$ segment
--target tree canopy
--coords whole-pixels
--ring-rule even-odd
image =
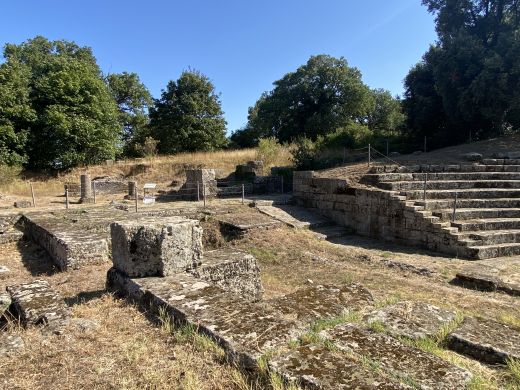
[[[120,135],[117,107],[102,77],[101,72],[90,49],[65,41],[50,41],[43,37],[37,37],[19,45],[7,44],[4,50],[5,61],[0,67],[0,148],[1,158],[3,163],[27,162],[29,166],[40,168],[65,168],[80,164],[90,164],[115,157]]]
[[[225,134],[226,128],[226,123],[219,98],[212,83],[208,77],[197,71],[189,70],[183,72],[178,80],[168,82],[166,89],[162,91],[161,98],[156,100],[154,106],[150,111],[150,132],[153,138],[159,141],[158,148],[161,153],[175,153],[183,151],[207,151],[224,147],[227,141]]]
[[[429,135],[436,147],[466,141],[471,133],[473,139],[499,135],[520,130],[520,69],[519,65],[520,51],[520,3],[516,0],[423,0],[423,4],[436,16],[436,29],[439,39],[424,56],[422,61],[411,70],[405,80],[405,98],[404,105],[408,120],[408,128],[413,137]]]

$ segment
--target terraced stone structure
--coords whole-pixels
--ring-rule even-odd
[[[453,165],[374,166],[360,181],[369,187],[346,188],[344,183],[337,179],[315,178],[312,172],[297,172],[294,178],[294,195],[297,202],[308,207],[314,207],[337,222],[353,228],[360,234],[404,244],[418,246],[468,259],[482,259],[520,254],[520,160],[510,159],[484,159],[481,163]]]

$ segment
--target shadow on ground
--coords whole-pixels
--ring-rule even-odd
[[[43,249],[28,241],[24,240],[21,240],[17,243],[17,247],[20,253],[22,262],[26,269],[30,272],[32,276],[43,276],[41,275],[51,276],[59,271],[48,254]]]

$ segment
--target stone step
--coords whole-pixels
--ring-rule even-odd
[[[479,246],[469,247],[465,249],[469,257],[480,260],[498,257],[505,257],[519,255],[520,253],[520,243],[506,243],[504,244],[500,244],[483,246]]]
[[[455,221],[475,219],[482,219],[515,218],[520,218],[520,208],[457,208],[455,212]],[[443,221],[450,221],[453,216],[453,209],[442,209],[440,210],[436,210],[431,213],[435,216],[438,217]]]
[[[439,190],[426,190],[426,199],[438,199],[453,200],[456,193],[458,199],[468,199],[509,198],[520,198],[520,189],[494,189],[475,188],[471,189],[466,189],[463,191],[457,189]],[[405,196],[409,199],[423,200],[423,190],[414,190],[412,191],[401,191],[400,194]]]
[[[474,209],[483,208],[520,208],[520,198],[498,198],[492,199],[457,199],[457,208],[470,208]],[[454,199],[427,199],[426,201],[420,200],[415,202],[416,205],[421,206],[426,210],[452,209],[454,204]]]
[[[490,166],[497,165],[520,165],[520,159],[485,159],[482,161],[483,165],[492,165]]]
[[[431,173],[450,172],[520,172],[520,163],[516,164],[506,164],[508,165],[500,164],[491,164],[487,165],[481,164],[475,164],[467,165],[469,164],[457,165],[427,165],[405,166],[378,166],[372,167],[369,171],[370,174],[392,173],[422,173],[427,172]]]
[[[501,230],[479,231],[473,231],[461,233],[458,234],[462,240],[472,241],[477,245],[491,245],[498,244],[515,243],[520,242],[520,229],[513,229],[509,230]]]
[[[328,240],[330,239],[342,237],[348,234],[349,232],[345,227],[339,226],[327,226],[315,228],[312,229],[314,235],[319,239]]]
[[[520,180],[520,172],[440,172],[438,173],[388,173],[373,175],[367,175],[367,179],[381,183],[386,182],[413,181],[418,181],[423,182],[426,176],[427,181],[466,180]]]
[[[492,218],[488,219],[474,220],[458,221],[452,222],[452,226],[458,228],[460,232],[476,231],[505,230],[516,229],[520,229],[520,218]]]
[[[520,189],[520,180],[487,180],[483,181],[463,180],[439,180],[437,181],[430,181],[426,182],[426,190],[447,190],[480,189]],[[425,185],[423,181],[401,181],[399,182],[385,182],[377,184],[379,188],[392,191],[398,191],[423,190]]]

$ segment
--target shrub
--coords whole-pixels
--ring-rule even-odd
[[[263,138],[259,140],[257,152],[257,159],[263,161],[265,169],[266,168],[273,166],[276,162],[279,155],[284,151],[284,147],[277,141],[275,137],[268,138]]]
[[[18,178],[22,170],[20,166],[12,166],[1,164],[0,165],[0,185],[4,185],[9,184]]]

